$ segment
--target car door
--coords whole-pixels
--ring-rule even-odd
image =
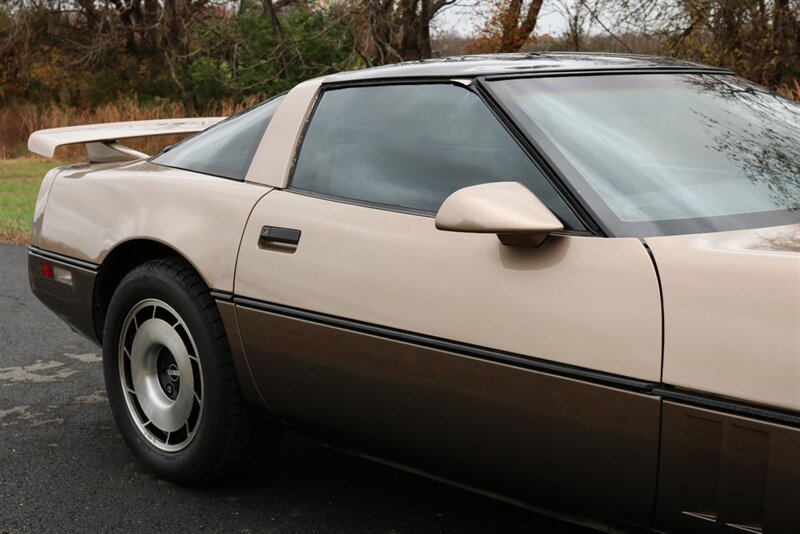
[[[270,192],[255,206],[244,233],[234,282],[237,319],[251,372],[266,405],[281,419],[374,454],[485,488],[502,487],[544,500],[569,498],[576,505],[605,510],[641,524],[649,521],[654,500],[660,408],[658,399],[646,394],[649,383],[661,380],[661,309],[657,277],[649,255],[639,239],[595,237],[588,232],[546,177],[476,93],[460,84],[432,83],[344,87],[325,90],[318,101],[300,147],[289,188]],[[461,187],[492,181],[520,181],[532,190],[568,227],[538,248],[504,246],[495,235],[437,231],[433,216],[446,196]]]

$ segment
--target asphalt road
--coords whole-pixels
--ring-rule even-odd
[[[23,532],[153,532],[226,532],[311,533],[344,532],[418,533],[438,532],[479,533],[525,532],[577,534],[587,530],[420,477],[323,447],[310,439],[289,433],[265,465],[225,482],[201,487],[183,487],[160,481],[137,465],[118,434],[105,398],[98,347],[74,333],[31,295],[27,284],[26,248],[0,244],[0,534]]]

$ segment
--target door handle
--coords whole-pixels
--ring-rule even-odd
[[[259,241],[265,243],[274,243],[290,245],[298,245],[301,234],[301,230],[296,229],[285,228],[269,226],[263,226],[260,233]]]
[[[301,231],[297,229],[284,228],[269,226],[263,226],[259,235],[258,245],[262,248],[281,250],[293,252],[297,247],[301,235]]]

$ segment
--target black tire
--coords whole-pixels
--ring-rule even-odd
[[[106,389],[115,421],[125,441],[137,459],[148,469],[164,479],[180,483],[201,483],[233,474],[275,446],[281,434],[280,428],[262,417],[244,403],[223,326],[216,304],[207,287],[192,267],[178,257],[149,261],[135,268],[122,279],[109,304],[103,335],[103,360]],[[171,333],[165,325],[173,325]]]

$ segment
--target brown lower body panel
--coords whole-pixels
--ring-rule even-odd
[[[33,253],[28,254],[28,273],[31,290],[38,299],[75,330],[86,336],[95,343],[99,343],[93,320],[93,298],[96,273],[58,260],[43,257]],[[47,279],[42,276],[42,265],[43,261],[69,271],[72,278],[71,283],[65,283],[57,280]]]
[[[704,532],[788,534],[800,534],[800,429],[673,403],[665,401],[663,405],[663,435],[657,519],[657,526],[671,532]]]
[[[281,419],[358,448],[446,477],[541,505],[566,502],[571,507],[610,516],[642,525],[650,525],[655,498],[660,416],[660,398],[581,381],[276,314],[237,306],[238,320],[252,375],[266,403]]]
[[[244,397],[250,404],[266,408],[265,402],[261,397],[253,378],[249,365],[245,356],[234,306],[232,302],[226,302],[218,300],[217,306],[227,337],[238,381]]]

